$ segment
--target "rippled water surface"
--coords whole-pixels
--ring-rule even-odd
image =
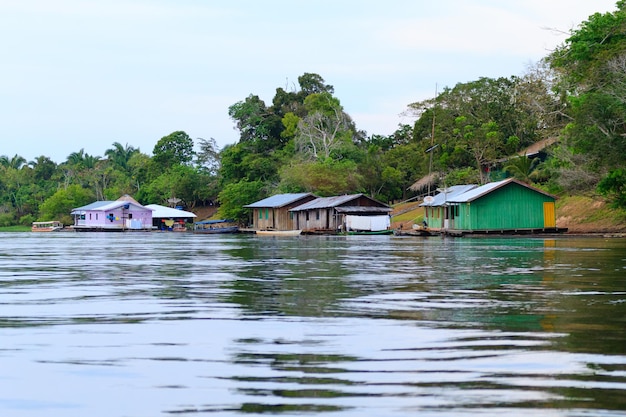
[[[210,236],[156,233],[0,233],[0,416],[230,416],[242,414],[356,416],[626,416],[626,240],[561,237],[554,239],[533,238],[457,239],[375,236],[274,238],[249,235]]]

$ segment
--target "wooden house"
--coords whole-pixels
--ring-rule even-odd
[[[294,230],[299,229],[294,221],[294,215],[290,210],[292,208],[308,202],[317,197],[310,193],[288,193],[275,195],[248,205],[243,207],[252,209],[252,227],[256,230]]]
[[[387,205],[363,194],[338,196],[318,198],[291,209],[294,214],[295,227],[304,231],[315,232],[362,231],[380,231],[390,229],[390,213],[392,209]]]
[[[489,183],[482,186],[471,185],[450,187],[443,190],[431,200],[422,204],[425,208],[425,219],[430,228],[440,229],[462,233],[519,232],[530,232],[557,231],[556,224],[555,202],[556,197],[536,188],[515,179],[510,178],[502,181]]]
[[[153,210],[142,205],[129,196],[125,195],[114,201],[97,201],[88,205],[76,208],[71,211],[74,221],[72,228],[77,231],[114,231],[137,230],[152,230],[152,214]]]

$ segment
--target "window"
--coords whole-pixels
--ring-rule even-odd
[[[316,210],[316,220],[319,220],[320,218],[320,210],[318,210],[320,209]]]
[[[259,217],[257,218],[262,219],[262,209],[260,209],[258,210],[259,216]]]
[[[133,214],[132,213],[128,213],[128,219],[132,219],[133,218]]]
[[[89,219],[92,220],[92,213],[89,213]]]
[[[265,218],[266,220],[269,219],[269,208],[266,208],[265,211]]]

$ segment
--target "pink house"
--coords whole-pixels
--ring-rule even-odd
[[[152,230],[152,209],[145,207],[137,202],[131,197],[126,195],[115,201],[97,201],[88,205],[73,209],[71,213],[74,218],[74,222],[73,229],[77,231],[115,231],[138,230]]]

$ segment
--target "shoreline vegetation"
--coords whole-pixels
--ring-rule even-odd
[[[19,155],[0,155],[0,226],[29,225],[34,221],[52,219],[72,225],[71,209],[128,194],[141,204],[175,205],[191,212],[210,206],[218,208],[217,218],[230,219],[245,225],[251,217],[246,205],[276,194],[310,192],[322,197],[361,193],[381,202],[405,202],[454,185],[480,184],[512,178],[560,198],[556,206],[558,227],[573,233],[626,233],[626,101],[625,54],[626,0],[620,0],[614,12],[594,14],[579,25],[561,45],[517,76],[493,78],[484,77],[435,90],[435,96],[407,104],[402,118],[409,121],[387,136],[360,130],[331,86],[320,74],[304,72],[290,88],[277,87],[274,97],[268,102],[253,93],[228,107],[228,113],[240,135],[237,142],[218,148],[216,139],[191,138],[183,129],[158,139],[150,154],[127,143],[114,142],[102,155],[90,155],[81,149],[68,155],[67,160],[57,163],[43,154],[30,161]],[[393,228],[421,223],[420,212],[408,213],[419,206],[415,201],[392,217]],[[211,218],[202,214],[197,220]]]
[[[557,200],[557,227],[569,229],[563,236],[580,235],[611,237],[626,237],[626,211],[612,208],[604,199],[590,196],[575,195],[562,197]],[[392,228],[397,229],[401,227],[409,230],[413,224],[420,224],[423,218],[423,211],[418,202],[397,204],[394,208],[394,213],[401,213],[396,215],[392,214]],[[18,226],[0,227],[0,232],[28,232],[32,229],[28,226]],[[203,207],[198,207],[198,213],[208,213]],[[212,207],[211,212],[216,211]]]

